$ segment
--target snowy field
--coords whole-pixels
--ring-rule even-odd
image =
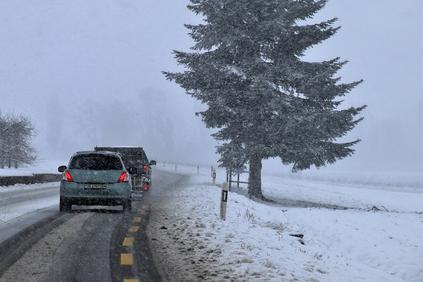
[[[209,172],[204,169],[199,176],[193,175],[186,188],[172,195],[172,203],[167,209],[168,226],[178,226],[171,233],[181,237],[178,242],[192,242],[192,251],[184,253],[187,264],[193,256],[201,259],[208,270],[216,280],[229,279],[255,281],[259,280],[284,281],[423,281],[423,225],[423,195],[421,187],[410,185],[402,191],[400,186],[389,185],[384,189],[385,185],[344,183],[340,182],[270,176],[264,176],[264,193],[274,199],[286,199],[344,206],[354,208],[345,210],[338,210],[323,208],[304,208],[301,204],[288,206],[253,202],[241,194],[233,193],[229,194],[227,221],[223,222],[218,218],[219,210],[220,189],[210,184]],[[196,168],[179,166],[178,171],[196,175]],[[290,234],[304,234],[304,239],[290,236]],[[173,167],[159,168],[172,171]],[[373,205],[382,210],[372,210]]]
[[[294,205],[313,206],[313,204],[325,206],[335,206],[365,210],[376,209],[393,212],[423,212],[423,173],[346,173],[326,173],[318,174],[320,172],[292,174],[285,173],[277,176],[263,172],[263,192],[266,197],[286,205]],[[177,172],[193,175],[197,175],[197,168],[192,166],[178,165]],[[207,181],[211,182],[210,168],[200,167],[200,173]],[[222,184],[225,180],[225,173],[224,169],[218,169],[216,182]],[[157,169],[175,172],[175,166],[160,164]],[[242,174],[241,181],[247,181],[247,174]],[[246,193],[246,185],[241,183],[241,190]]]
[[[290,199],[321,204],[337,205],[349,208],[366,209],[376,209],[393,212],[423,212],[423,187],[407,187],[375,185],[323,182],[291,178],[271,177],[264,177],[263,188],[263,193],[268,197],[277,201],[282,201],[285,199]]]

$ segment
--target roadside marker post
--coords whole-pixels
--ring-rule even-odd
[[[212,180],[214,186],[216,182],[216,172],[217,171],[213,170],[212,175]]]
[[[228,196],[228,185],[225,181],[225,183],[223,183],[221,197],[220,214],[222,220],[226,220],[226,215]]]

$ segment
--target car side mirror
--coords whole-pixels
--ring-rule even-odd
[[[136,167],[130,167],[128,170],[129,173],[132,174],[137,174],[137,170],[138,171]]]
[[[158,163],[154,160],[151,160],[149,164],[153,166],[154,166]]]
[[[67,168],[67,166],[63,165],[58,167],[58,172],[63,173]]]

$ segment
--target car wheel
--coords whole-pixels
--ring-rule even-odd
[[[123,204],[123,210],[124,212],[128,212],[132,211],[132,203],[131,199],[124,201]]]
[[[62,198],[60,198],[60,202],[59,206],[60,208],[60,212],[67,212],[71,211],[72,204],[68,201]]]

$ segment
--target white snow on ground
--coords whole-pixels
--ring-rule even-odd
[[[423,189],[423,172],[397,172],[399,171],[391,172],[387,171],[383,172],[367,171],[340,171],[318,170],[312,170],[310,171],[303,171],[296,173],[283,172],[279,175],[273,174],[273,176],[281,176],[284,178],[292,178],[302,180],[309,180],[315,182],[324,182],[348,184],[373,186],[374,187],[380,187],[384,190],[408,190],[418,188]]]
[[[59,195],[41,199],[37,199],[30,202],[19,203],[17,204],[5,207],[0,207],[0,228],[4,222],[6,223],[23,215],[27,214],[43,209],[55,206],[58,206],[59,200]]]
[[[46,160],[38,160],[32,165],[28,166],[28,165],[18,168],[19,169],[13,168],[7,168],[1,169],[0,167],[0,176],[29,176],[34,174],[43,173],[58,173],[57,170],[58,166],[62,165],[67,163],[62,161]]]
[[[0,186],[0,200],[4,200],[4,197],[8,197],[6,196],[2,196],[2,193],[7,194],[5,193],[10,193],[24,191],[31,191],[42,190],[48,188],[59,187],[60,183],[61,182],[50,182],[46,183],[28,184],[17,184],[10,186]]]
[[[374,207],[383,210],[402,212],[423,212],[423,183],[422,174],[414,173],[400,173],[396,174],[390,173],[375,173],[373,176],[369,173],[357,174],[359,173],[334,173],[331,175],[325,173],[319,176],[311,174],[307,175],[288,174],[279,176],[269,175],[264,174],[262,181],[263,191],[265,196],[277,201],[290,200],[342,206],[346,207],[362,209],[371,209]],[[196,167],[182,165],[178,165],[178,172],[187,173],[193,175],[197,173]],[[217,174],[217,183],[222,183],[225,179],[225,173],[222,169],[218,169]],[[163,168],[162,163],[158,168],[172,172],[175,172],[174,165],[168,165]],[[206,176],[211,169],[202,167],[199,174]],[[245,173],[240,179],[247,182]],[[246,185],[240,185],[245,189]],[[206,180],[211,181],[211,177]]]
[[[254,202],[244,196],[231,192],[229,196],[227,221],[222,221],[218,218],[219,212],[220,188],[210,184],[210,176],[192,176],[191,181],[184,189],[174,194],[168,210],[174,212],[169,217],[169,226],[181,226],[176,231],[182,242],[192,242],[193,252],[184,253],[188,262],[191,257],[213,257],[217,260],[206,259],[207,269],[215,275],[214,281],[231,278],[236,280],[305,281],[423,281],[423,216],[422,212],[423,194],[418,188],[413,192],[386,191],[364,186],[326,184],[307,180],[290,180],[274,177],[264,177],[265,192],[280,197],[289,197],[295,200],[309,200],[346,206],[367,207],[375,205],[382,205],[395,212],[356,210],[334,210],[322,208],[310,208],[288,207]],[[288,234],[304,234],[303,245],[298,238]]]
[[[270,198],[275,199],[291,199],[305,201],[309,201],[324,204],[331,204],[357,208],[368,209],[375,207],[385,210],[403,212],[423,212],[423,188],[404,188],[402,192],[400,186],[394,190],[390,187],[379,186],[358,184],[349,184],[325,182],[314,182],[310,180],[305,180],[289,178],[271,177],[265,177],[263,183],[263,193]]]
[[[41,209],[58,205],[59,201],[59,182],[53,182],[52,183],[48,183],[25,185],[17,185],[5,187],[0,187],[0,225],[14,219],[26,214],[34,212]],[[36,197],[38,193],[42,193],[47,189],[53,189],[57,188],[57,193],[51,193],[46,197]],[[19,201],[15,201],[15,199],[19,199]]]

